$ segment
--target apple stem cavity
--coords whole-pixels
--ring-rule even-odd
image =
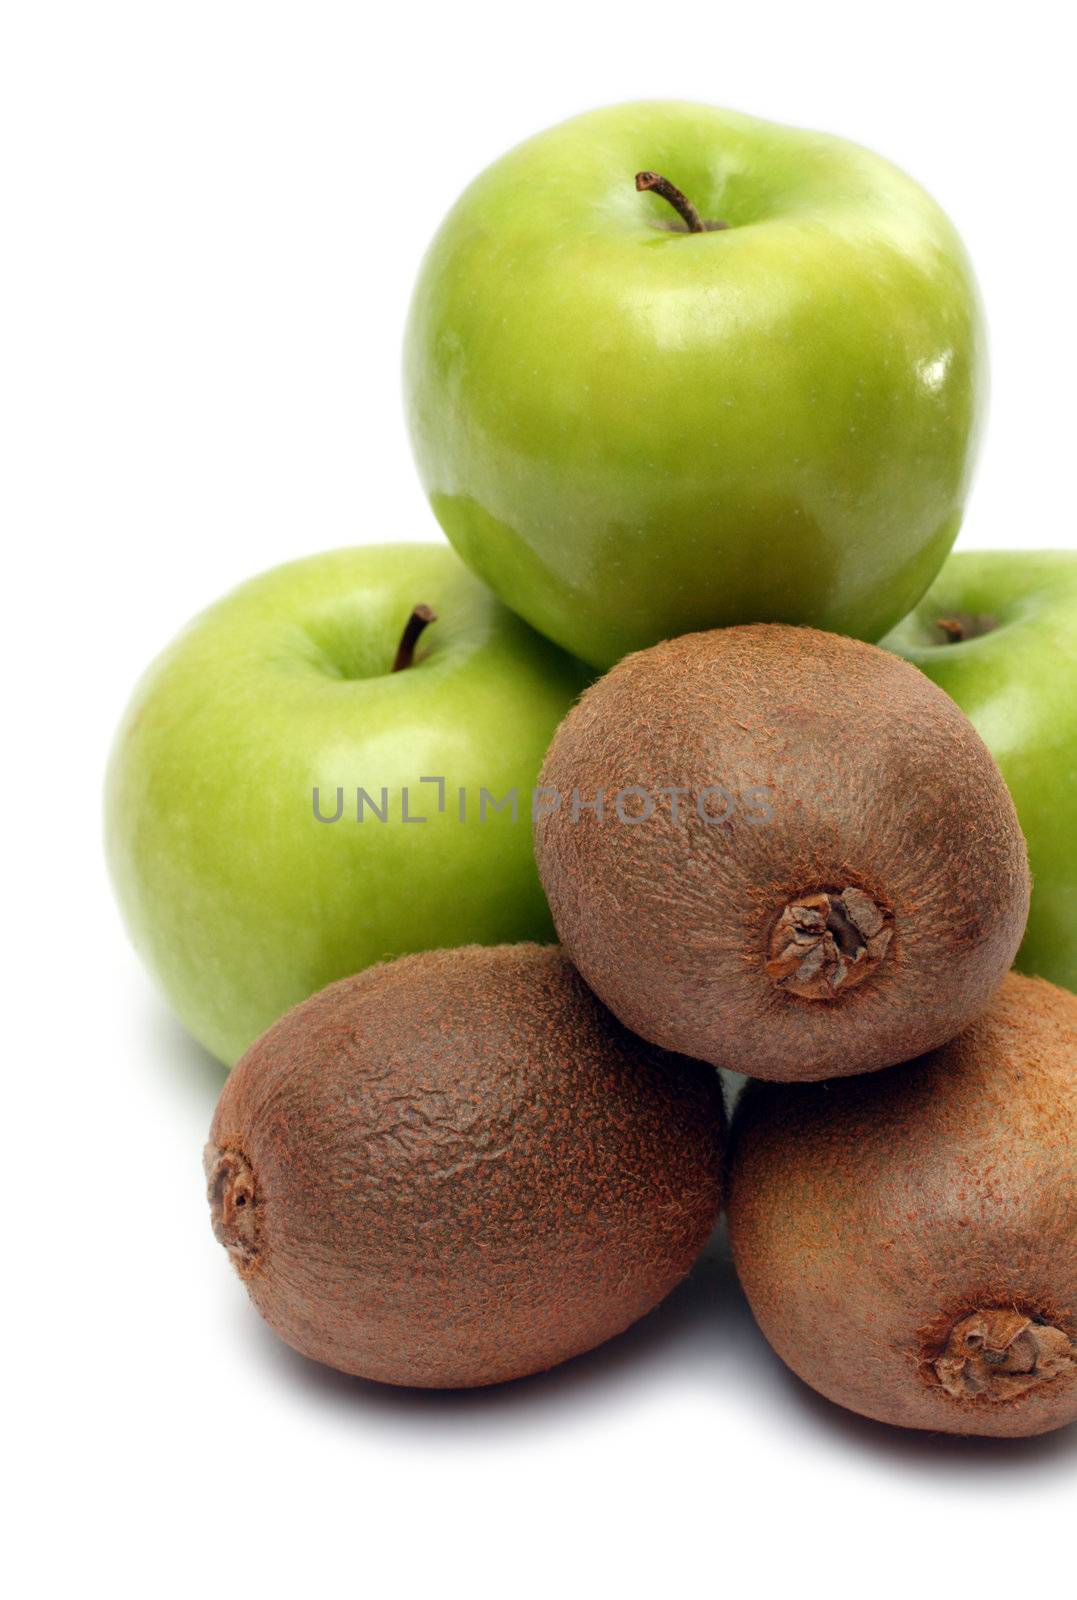
[[[953,644],[984,636],[998,628],[998,619],[988,614],[957,614],[938,618],[935,625],[944,636],[945,642]]]
[[[696,233],[725,230],[729,225],[725,222],[704,220],[694,205],[681,190],[661,174],[650,170],[636,172],[635,183],[637,192],[653,192],[668,202],[682,218],[689,232]]]
[[[394,673],[405,670],[414,664],[417,642],[427,626],[437,620],[437,613],[428,605],[420,603],[414,607],[404,628],[391,670]]]

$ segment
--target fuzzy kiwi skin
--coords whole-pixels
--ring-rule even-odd
[[[294,1349],[341,1371],[388,1383],[443,1388],[491,1384],[547,1369],[618,1334],[658,1303],[688,1271],[716,1222],[721,1196],[724,1114],[720,1080],[710,1067],[665,1055],[630,1035],[602,1008],[558,949],[525,945],[463,948],[409,956],[334,984],[291,1011],[252,1046],[224,1085],[205,1158],[214,1225],[263,1317]]]
[[[955,703],[916,669],[874,646],[806,628],[753,625],[687,635],[628,657],[586,692],[555,735],[539,782],[562,798],[541,797],[535,824],[536,855],[560,940],[590,986],[629,1028],[663,1047],[759,1078],[812,1080],[870,1071],[909,1059],[950,1039],[982,1011],[1012,962],[1027,920],[1030,889],[1026,848],[1007,787],[985,745]],[[869,975],[828,998],[806,998],[777,982],[767,966],[785,908],[806,896],[848,889],[871,897],[890,929],[889,946]],[[672,801],[661,797],[648,821],[618,821],[612,798],[628,785],[688,791],[675,821]],[[728,821],[702,821],[694,799],[709,785],[723,785],[736,801]],[[581,807],[573,820],[571,795],[591,802],[601,788],[607,797],[605,819]]]
[[[890,1424],[962,1434],[1025,1436],[1053,1430],[1077,1419],[1077,997],[1040,980],[1013,974],[1005,980],[987,1013],[958,1038],[922,1059],[870,1076],[824,1084],[749,1084],[733,1121],[727,1200],[729,1235],[738,1273],[757,1320],[776,1353],[809,1385],[845,1408]],[[1000,1331],[986,1357],[962,1343],[962,1328]],[[1031,1340],[1042,1352],[1033,1364]]]

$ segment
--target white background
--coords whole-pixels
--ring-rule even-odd
[[[979,1444],[900,1435],[829,1408],[787,1376],[754,1330],[719,1244],[666,1306],[612,1346],[547,1377],[473,1396],[405,1394],[345,1380],[296,1358],[264,1330],[209,1232],[199,1158],[221,1075],[171,1018],[125,943],[100,860],[99,782],[111,732],[136,675],[189,615],[248,574],[302,553],[354,541],[437,536],[411,467],[399,400],[399,335],[419,255],[445,209],[473,174],[519,138],[590,105],[652,95],[697,98],[842,133],[881,150],[926,182],[958,222],[977,264],[992,326],[993,410],[964,545],[1073,544],[1074,205],[1072,57],[1060,7],[882,3],[436,5],[20,3],[5,8],[0,41],[0,275],[6,716],[4,986],[5,1447],[15,1595],[601,1595],[800,1589],[840,1594],[1062,1593],[1072,1584],[1077,1438]]]

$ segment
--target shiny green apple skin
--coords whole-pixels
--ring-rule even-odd
[[[196,619],[150,669],[135,694],[115,741],[106,785],[106,841],[113,882],[132,939],[189,1030],[228,1065],[278,1016],[325,984],[388,957],[434,947],[554,937],[532,859],[529,796],[552,732],[587,679],[585,670],[516,618],[442,545],[404,544],[337,551],[280,567],[247,583]],[[389,672],[406,619],[417,602],[434,606],[439,619],[422,635],[412,667]],[[521,791],[519,821],[486,806],[486,821],[477,820],[481,786],[500,798],[514,785]],[[383,785],[389,789],[389,822],[355,821],[358,785],[380,805]],[[318,785],[321,813],[333,817],[338,786],[345,790],[342,820],[320,824],[313,816],[313,786]],[[446,810],[439,814],[437,787],[418,783],[422,777],[445,777]],[[401,788],[409,785],[409,812],[429,821],[402,823]],[[466,822],[458,820],[460,787],[469,790]]]
[[[847,142],[692,103],[637,103],[585,114],[527,141],[480,174],[448,215],[427,254],[413,297],[405,343],[405,395],[416,461],[434,511],[462,559],[537,629],[600,668],[661,638],[710,626],[779,619],[877,640],[912,607],[936,574],[958,531],[977,446],[986,387],[986,345],[977,289],[963,246],[946,216],[918,185],[885,160]],[[665,200],[634,189],[638,169],[658,169],[726,230],[689,234]]]
[[[1077,551],[1004,552],[960,551],[949,559],[935,584],[914,611],[882,643],[916,664],[963,708],[994,755],[1009,785],[1028,844],[1034,886],[1028,930],[1015,963],[1019,968],[1077,992]],[[951,643],[938,621],[972,618],[991,630]]]

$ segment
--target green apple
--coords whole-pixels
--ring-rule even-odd
[[[107,850],[116,891],[134,942],[192,1034],[228,1064],[277,1017],[323,985],[382,959],[437,946],[552,938],[552,930],[532,859],[529,809],[533,784],[552,732],[587,678],[583,668],[529,629],[472,576],[446,546],[407,544],[336,551],[280,567],[244,585],[195,620],[149,670],[122,721],[110,763],[106,797]],[[437,614],[425,633],[426,606]]]
[[[1033,880],[1031,916],[1016,966],[1077,992],[1077,551],[1005,552],[963,551],[951,557],[929,594],[882,643],[918,665],[963,708],[996,758],[1010,788],[1028,844]]]
[[[588,113],[529,140],[485,171],[456,203],[430,247],[414,294],[404,350],[407,408],[418,468],[437,518],[466,563],[540,631],[602,669],[629,651],[686,631],[756,620],[784,620],[877,640],[926,590],[957,535],[975,456],[986,387],[985,335],[972,271],[954,227],[923,189],[885,160],[847,142],[692,103],[640,103]]]

